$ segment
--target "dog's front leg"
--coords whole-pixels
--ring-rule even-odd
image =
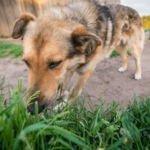
[[[71,80],[74,73],[74,71],[70,70],[68,70],[65,75],[63,79],[63,82],[62,93],[66,91],[69,84]]]
[[[68,70],[65,74],[64,78],[63,79],[62,92],[62,96],[61,96],[64,101],[65,102],[62,102],[56,106],[53,110],[58,110],[58,108],[63,108],[61,107],[65,106],[66,103],[68,99],[69,91],[68,93],[67,88],[71,80],[74,73],[74,71],[70,70]]]
[[[78,73],[73,87],[72,86],[72,90],[70,91],[68,99],[69,99],[69,102],[74,102],[75,101],[77,96],[79,96],[82,91],[82,89],[86,84],[88,80],[92,73],[93,73],[94,69],[90,70],[88,72],[84,73]]]
[[[57,112],[58,108],[61,108],[66,105],[68,98],[69,92],[66,90],[63,94],[62,99],[65,101],[63,102],[62,102],[56,106],[55,106],[53,110],[56,110]]]
[[[81,92],[83,87],[84,87],[92,73],[93,73],[94,69],[92,69],[85,73],[78,73],[73,87],[72,88],[72,89],[69,94],[65,91],[64,93],[66,94],[64,98],[64,102],[61,103],[57,105],[54,109],[54,110],[58,110],[58,108],[61,108],[66,105],[64,104],[66,103],[68,99],[70,104],[71,103],[74,102],[77,96],[80,95]],[[69,95],[67,98],[67,94]]]

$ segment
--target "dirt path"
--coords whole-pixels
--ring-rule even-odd
[[[123,73],[120,73],[117,71],[120,66],[121,68],[122,60],[120,56],[119,56],[111,58],[101,62],[97,65],[96,69],[88,81],[85,87],[85,98],[87,101],[87,92],[91,98],[93,102],[93,104],[98,104],[99,102],[99,98],[101,97],[102,99],[107,101],[107,103],[112,102],[114,100],[120,103],[123,101],[123,105],[126,106],[128,102],[128,100],[133,100],[134,96],[134,92],[137,96],[137,97],[147,95],[145,96],[150,96],[150,41],[148,41],[145,45],[141,60],[142,62],[142,80],[138,81],[134,79],[135,67],[135,62],[133,57],[130,57],[127,71]],[[5,74],[5,81],[4,90],[6,90],[9,83],[13,88],[12,84],[13,85],[17,86],[17,82],[18,78],[22,77],[23,81],[23,87],[26,88],[27,86],[28,69],[27,68],[20,58],[15,59],[5,58],[0,58],[0,78],[2,78]],[[18,65],[14,64],[16,61],[19,63]],[[69,90],[70,88],[72,86],[69,86]],[[72,81],[71,84],[73,83]]]

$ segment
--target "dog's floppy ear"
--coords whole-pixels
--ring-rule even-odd
[[[24,35],[25,30],[27,25],[30,21],[35,21],[36,19],[37,18],[33,15],[29,13],[25,13],[21,15],[16,21],[13,28],[12,37],[15,39],[19,38]]]
[[[83,25],[77,25],[74,30],[74,31],[71,36],[73,44],[76,50],[78,50],[83,53],[87,54],[85,55],[89,55],[93,52],[94,52],[97,47],[97,46],[101,45],[101,40],[102,42],[101,38],[100,38],[94,34],[90,32],[87,31]]]

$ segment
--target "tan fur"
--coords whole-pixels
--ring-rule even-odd
[[[29,64],[30,62],[31,67],[29,67],[29,71],[30,71],[28,79],[28,87],[29,87],[34,83],[35,83],[32,89],[35,89],[35,91],[33,90],[28,93],[28,95],[32,95],[30,94],[36,92],[36,90],[42,90],[43,95],[45,95],[45,100],[44,98],[40,100],[40,102],[41,104],[45,102],[48,99],[52,97],[55,98],[56,95],[54,94],[54,95],[52,94],[58,92],[57,91],[58,86],[60,83],[61,78],[64,73],[65,75],[66,70],[66,66],[68,62],[67,59],[65,62],[64,58],[64,54],[61,53],[58,48],[53,45],[45,45],[45,49],[44,47],[43,50],[39,55],[36,50],[34,50],[34,54],[29,56],[29,53],[26,60]],[[57,67],[57,69],[50,71],[47,65],[48,64],[48,60],[50,60],[55,62],[60,61],[60,60],[64,62],[60,64],[61,65]],[[49,51],[48,48],[52,50],[53,51]],[[49,78],[51,76],[54,78]],[[33,48],[32,50],[29,51],[33,51]],[[40,59],[40,61],[37,60]],[[49,89],[48,91],[46,90]],[[37,75],[38,73],[38,77]],[[46,56],[48,57],[45,57]],[[27,97],[28,99],[28,96]]]
[[[76,98],[76,96],[77,96],[81,93],[82,89],[85,85],[91,75],[92,74],[95,68],[93,68],[93,70],[90,70],[85,73],[81,74],[77,74],[77,76],[73,87],[69,94],[69,97],[68,97],[70,101],[70,102],[74,102]]]

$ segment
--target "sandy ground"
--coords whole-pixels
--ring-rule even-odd
[[[123,101],[123,106],[127,106],[128,100],[132,100],[134,99],[134,95],[135,93],[137,97],[142,96],[150,96],[150,41],[148,41],[145,45],[141,60],[142,62],[142,80],[138,81],[134,79],[135,67],[135,63],[134,58],[130,56],[127,71],[123,73],[121,73],[117,71],[120,66],[121,68],[122,60],[120,56],[119,56],[111,58],[108,59],[99,63],[98,64],[94,72],[88,81],[86,85],[84,90],[85,92],[85,100],[86,102],[88,98],[88,94],[90,96],[93,102],[93,104],[98,104],[101,97],[104,101],[105,99],[107,103],[113,102],[113,100],[114,100],[120,103]],[[12,59],[9,57],[5,58],[0,58],[0,80],[5,74],[5,79],[4,90],[7,90],[8,85],[10,85],[13,89],[13,85],[17,86],[17,82],[18,78],[22,77],[23,83],[23,88],[27,88],[27,84],[28,70],[26,66],[21,60],[21,58]],[[21,43],[20,39],[15,41],[11,39],[7,39],[8,42],[12,42],[16,43],[17,44]],[[75,77],[74,77],[71,83],[72,86],[72,84]],[[16,62],[20,63],[16,65],[15,62]],[[69,90],[71,86],[69,86],[68,90]]]

